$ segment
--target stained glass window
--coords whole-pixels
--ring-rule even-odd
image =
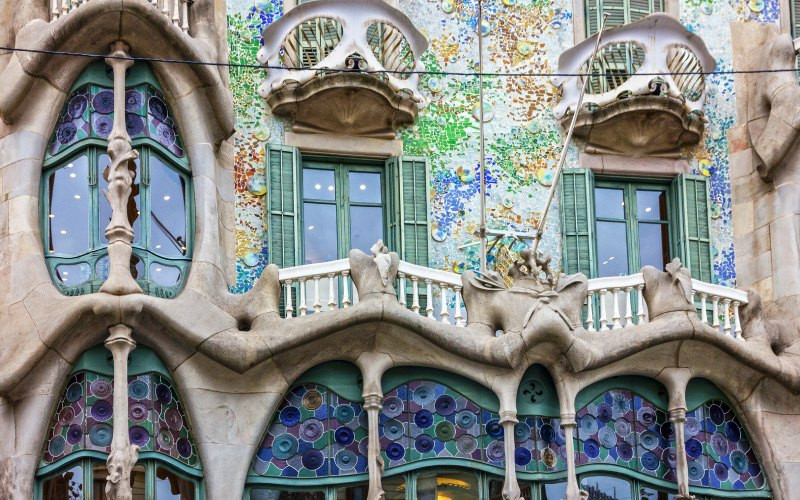
[[[110,159],[107,153],[107,139],[113,127],[113,85],[106,75],[102,61],[87,68],[61,111],[48,147],[44,165],[42,217],[47,263],[57,287],[67,296],[96,292],[108,276],[107,242],[105,231],[111,217],[111,208],[102,191],[106,188]],[[127,205],[129,221],[134,231],[133,250],[130,265],[131,272],[145,293],[168,298],[177,294],[185,280],[191,260],[191,189],[188,162],[175,119],[147,66],[135,65],[128,72],[125,124],[139,158],[128,166],[133,176],[132,191]]]

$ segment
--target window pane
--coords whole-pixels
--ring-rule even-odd
[[[404,476],[395,476],[388,478],[383,478],[382,483],[382,487],[385,493],[385,500],[405,500],[406,494],[406,486]]]
[[[640,260],[641,266],[651,265],[663,271],[665,266],[669,261],[669,237],[667,224],[653,223],[639,223],[639,244]]]
[[[631,485],[628,481],[619,478],[609,477],[594,476],[581,479],[581,488],[589,493],[589,498],[602,498],[608,500],[631,500]]]
[[[336,205],[326,204],[304,203],[304,236],[305,264],[330,261],[338,259]]]
[[[52,173],[49,180],[49,226],[50,254],[56,253],[60,254],[73,255],[84,253],[89,249],[89,212],[90,202],[88,178],[88,160],[87,156],[81,156]]]
[[[609,218],[624,219],[624,199],[623,195],[624,191],[621,189],[595,188],[595,214],[597,218]]]
[[[99,187],[98,201],[99,207],[98,227],[99,243],[106,244],[109,242],[105,236],[105,231],[111,219],[111,206],[102,191],[108,189],[108,182],[104,174],[106,167],[110,168],[111,162],[108,154],[103,154],[98,157],[97,168],[97,176]],[[133,243],[139,243],[141,234],[140,223],[141,219],[140,184],[140,159],[135,160],[134,176],[127,207],[128,213],[128,217],[134,232],[134,238]]]
[[[130,266],[131,274],[134,279],[140,279],[144,277],[144,265],[142,259],[134,254],[131,257]],[[109,257],[106,255],[99,259],[96,264],[95,269],[97,277],[102,281],[104,281],[108,278],[109,270]]]
[[[597,228],[598,273],[599,277],[616,276],[628,275],[627,234],[625,223],[619,222],[609,222],[597,221]]]
[[[491,479],[489,482],[489,500],[503,500],[502,492],[504,480],[500,479]],[[522,481],[518,481],[521,493],[521,497],[525,499],[533,499],[533,492],[530,484]]]
[[[151,196],[150,200],[151,226],[151,245],[153,250],[160,255],[175,257],[186,255],[187,251],[185,182],[182,176],[168,166],[153,154],[150,158],[150,184]]]
[[[336,500],[367,500],[368,485],[363,485],[361,486],[355,486],[338,488],[336,492]]]
[[[639,496],[639,500],[674,500],[675,496],[674,494],[668,493],[651,488],[647,487],[640,487]]]
[[[378,240],[383,238],[383,211],[382,207],[372,207],[350,206],[350,236],[351,248],[355,249],[359,249],[370,255],[370,248]]]
[[[45,481],[42,486],[42,500],[81,500],[84,498],[83,481],[83,468],[79,465]]]
[[[161,286],[172,286],[178,283],[181,277],[181,272],[178,267],[170,266],[155,262],[150,265],[150,279],[157,284]]]
[[[303,195],[305,199],[328,200],[335,200],[335,175],[333,170],[303,169]]]
[[[563,500],[566,496],[566,483],[551,483],[547,484],[541,484],[541,494],[540,496],[541,500]]]
[[[309,491],[305,492],[301,491],[286,491],[258,488],[260,489],[253,489],[250,494],[250,500],[325,500],[325,494],[321,491]]]
[[[639,220],[667,220],[667,197],[665,191],[653,191],[639,190],[637,193],[637,211]]]
[[[381,175],[378,173],[350,172],[349,177],[349,184],[350,202],[381,203],[382,199],[381,186]]]
[[[97,463],[93,465],[92,482],[93,480],[93,500],[108,500],[105,491],[105,487],[108,473],[107,466],[103,463]],[[130,481],[132,492],[132,500],[145,500],[145,470],[143,466],[135,466],[131,472]]]
[[[75,286],[84,283],[90,279],[91,273],[91,267],[86,263],[79,263],[75,264],[66,264],[58,265],[55,269],[56,278],[65,286]]]
[[[419,500],[438,500],[444,498],[451,500],[478,500],[480,495],[477,478],[475,474],[466,472],[453,472],[449,473],[430,474],[418,477],[417,482],[417,494],[415,498]]]
[[[181,477],[165,469],[159,467],[156,472],[156,500],[194,500],[195,496],[195,481]]]

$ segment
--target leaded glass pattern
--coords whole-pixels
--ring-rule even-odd
[[[89,138],[107,139],[113,127],[114,116],[113,103],[113,89],[103,85],[87,84],[72,92],[59,115],[47,152],[50,157],[57,155],[71,146]],[[175,120],[168,108],[163,94],[153,86],[146,83],[126,89],[126,110],[125,121],[128,134],[134,140],[147,137],[154,140],[166,148],[178,158],[183,158],[185,154]]]
[[[367,428],[366,413],[360,403],[348,400],[321,385],[313,384],[304,384],[291,389],[280,405],[252,463],[251,472],[263,476],[311,478],[367,472]]]
[[[515,453],[514,458],[517,472],[558,472],[566,469],[566,442],[564,432],[560,425],[560,419],[553,418],[529,416],[525,417],[520,416],[514,428],[515,446]]]
[[[673,425],[669,421],[667,412],[638,395],[634,395],[634,405],[636,413],[636,427],[638,470],[649,475],[674,481],[676,460],[675,456],[674,439],[675,435]]]
[[[113,427],[113,377],[92,372],[82,371],[73,375],[67,384],[51,424],[42,459],[42,465],[49,465],[75,452],[89,450],[110,453]],[[171,383],[166,377],[154,372],[128,377],[128,402],[129,406],[128,423],[130,443],[140,447],[141,452],[157,452],[167,455],[188,466],[200,468],[199,456],[191,434],[185,412]],[[170,439],[164,438],[165,433]]]

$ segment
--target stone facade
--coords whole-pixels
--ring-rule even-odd
[[[258,65],[262,32],[294,6],[281,1],[0,0],[0,39],[5,49],[0,58],[0,332],[0,498],[27,499],[41,494],[43,462],[61,463],[49,426],[87,352],[104,344],[109,350],[114,415],[133,415],[125,384],[138,369],[127,353],[151,352],[162,362],[182,405],[180,437],[202,469],[203,496],[210,499],[242,498],[252,484],[302,487],[309,478],[270,483],[271,442],[276,410],[290,405],[296,388],[317,394],[327,381],[308,377],[315,367],[327,366],[343,377],[352,368],[360,381],[344,385],[352,394],[324,392],[328,406],[346,399],[359,414],[353,483],[364,484],[368,499],[384,498],[396,466],[405,471],[438,467],[407,421],[404,435],[422,457],[392,455],[386,445],[388,400],[419,389],[421,379],[395,377],[404,368],[440,374],[437,382],[453,389],[453,401],[470,400],[481,423],[477,448],[448,455],[447,467],[480,470],[503,484],[498,498],[519,499],[527,481],[564,481],[566,499],[592,498],[577,479],[585,470],[602,470],[668,490],[679,497],[800,499],[800,333],[794,313],[800,285],[796,204],[798,87],[793,73],[708,75],[701,141],[665,158],[590,154],[581,141],[568,152],[567,167],[668,178],[691,172],[709,178],[712,284],[699,282],[675,259],[660,270],[649,266],[618,281],[563,273],[557,204],[539,249],[553,259],[523,249],[495,272],[479,273],[473,234],[479,223],[478,87],[474,76],[420,75],[418,97],[398,84],[365,80],[367,75],[342,73],[333,85],[407,99],[374,109],[405,109],[410,118],[381,122],[379,134],[315,136],[268,111],[269,89],[257,91],[265,76],[259,68],[227,67],[224,62]],[[367,253],[354,248],[345,258],[313,269],[279,269],[269,254],[265,192],[251,187],[267,175],[266,142],[318,153],[387,158],[401,153],[428,158],[431,249],[428,267],[411,265],[380,241]],[[116,123],[102,147],[109,149],[110,167],[101,182],[111,208],[107,235],[110,271],[99,292],[68,296],[56,286],[44,252],[42,169],[59,113],[91,59],[52,52],[96,54],[111,67]],[[143,293],[127,265],[137,238],[128,206],[137,152],[124,119],[128,57],[147,58],[176,121],[190,165],[194,231],[191,265],[182,290],[172,299]],[[477,23],[476,2],[407,0],[385,4],[370,0],[370,8],[407,21],[420,35],[414,68],[432,71],[473,72],[479,31],[485,31],[486,72],[554,73],[559,55],[583,40],[584,2],[484,1],[485,23]],[[485,84],[486,185],[490,229],[532,231],[539,222],[553,178],[563,133],[553,110],[561,96],[545,77],[490,77]],[[782,69],[794,64],[794,50],[787,29],[789,3],[668,1],[663,16],[671,15],[703,41],[720,70]],[[663,428],[657,463],[646,467],[645,429],[627,429],[635,447],[611,443],[617,457],[599,466],[591,424],[602,412],[585,391],[608,381],[610,398],[627,389],[631,394],[611,421],[623,421],[652,383],[652,413]],[[157,460],[118,417],[107,454],[109,475],[104,490],[109,498],[132,498],[127,479],[136,461]],[[712,435],[738,443],[745,469],[714,451],[727,479],[711,465]],[[531,388],[530,372],[546,387],[550,413],[534,413],[520,395]],[[560,450],[522,445],[515,433],[530,421],[542,442],[559,442]],[[344,296],[320,304],[320,278],[341,276]],[[736,431],[698,430],[705,406],[728,409],[723,417],[706,420]],[[547,469],[530,470],[511,458],[534,450]],[[680,444],[699,434],[709,434],[702,452]],[[693,389],[701,383],[716,388],[712,399],[701,401]],[[619,464],[629,452],[637,458],[635,475]],[[220,65],[176,64],[164,60],[206,61]],[[332,0],[331,4],[352,8],[355,2]],[[720,485],[730,478],[750,487]],[[706,299],[713,300],[713,319],[708,318]]]

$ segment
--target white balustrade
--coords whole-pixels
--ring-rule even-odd
[[[148,0],[149,4],[159,11],[172,22],[172,24],[179,28],[184,32],[189,32],[189,12],[190,0]],[[66,15],[84,5],[90,2],[90,0],[50,0],[50,11],[51,21],[54,21]]]
[[[285,317],[299,316],[350,307],[358,302],[358,293],[350,278],[350,264],[348,258],[334,261],[281,269],[278,275],[285,295]],[[461,327],[466,325],[466,312],[461,295],[462,284],[460,275],[400,261],[395,286],[401,306],[432,320]],[[643,275],[639,273],[625,276],[589,279],[584,322],[587,332],[600,332],[623,329],[649,322],[649,318],[643,294],[645,285]],[[696,306],[699,320],[726,335],[742,339],[742,329],[739,313],[740,306],[747,304],[747,292],[728,287],[706,283],[692,279],[691,297]],[[312,299],[311,305],[307,303],[307,296]]]

